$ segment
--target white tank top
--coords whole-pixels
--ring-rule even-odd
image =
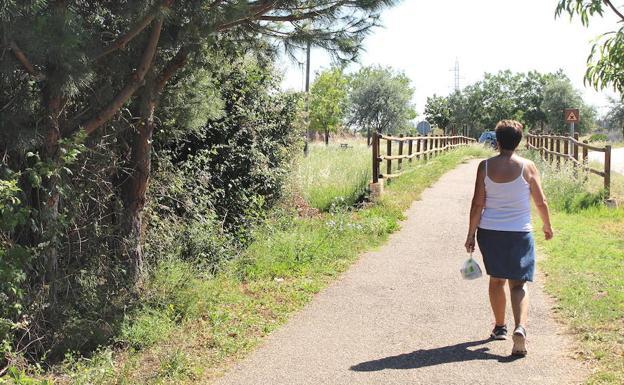
[[[482,213],[479,227],[484,229],[502,231],[509,231],[528,232],[532,231],[530,197],[530,188],[529,184],[524,177],[524,162],[522,165],[522,170],[520,176],[511,182],[501,183],[493,182],[488,175],[487,159],[485,165],[485,190],[486,194],[485,207]]]

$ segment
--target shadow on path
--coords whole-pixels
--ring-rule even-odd
[[[413,369],[455,362],[462,362],[476,360],[496,360],[499,362],[510,362],[515,361],[518,357],[508,356],[502,356],[488,353],[489,348],[484,346],[474,350],[467,349],[494,341],[490,339],[483,340],[473,341],[454,345],[431,349],[423,349],[395,356],[392,356],[360,363],[351,367],[350,370],[355,371],[367,372],[388,369]]]

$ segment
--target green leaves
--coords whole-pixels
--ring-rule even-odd
[[[568,126],[564,120],[563,112],[565,108],[579,108],[581,117],[580,122],[576,125],[575,130],[581,132],[586,132],[592,129],[595,124],[595,118],[596,112],[592,107],[585,104],[579,91],[574,88],[569,78],[565,77],[551,78],[544,87],[543,101],[541,107],[546,115],[548,124],[553,132],[564,133],[568,131]]]
[[[583,25],[588,25],[590,17],[596,14],[602,16],[604,12],[603,8],[605,1],[603,0],[560,0],[557,6],[555,13],[557,17],[561,16],[563,13],[567,13],[571,18],[575,15],[579,16]]]
[[[351,107],[350,114],[350,121],[364,131],[371,129],[384,133],[398,133],[408,128],[410,120],[416,116],[412,101],[414,90],[410,84],[410,80],[404,73],[395,71],[388,67],[372,66],[374,67],[365,67],[352,76],[350,100]]]
[[[585,76],[585,82],[597,89],[604,89],[610,86],[617,92],[623,93],[624,89],[624,26],[616,32],[610,32],[603,35],[598,39],[594,45],[588,58],[588,67]]]
[[[435,95],[427,97],[427,101],[425,107],[424,113],[427,121],[444,130],[449,125],[451,117],[451,111],[449,107],[449,100],[445,97]]]
[[[624,27],[620,27],[617,31],[608,32],[597,38],[591,50],[587,60],[588,67],[585,76],[585,82],[598,90],[612,87],[616,92],[624,93]],[[580,17],[582,24],[587,26],[591,16],[603,16],[606,11],[610,11],[620,18],[620,22],[624,22],[624,14],[609,0],[560,0],[556,9],[556,16],[561,16],[565,11],[571,18],[576,15]]]
[[[310,104],[310,129],[317,132],[337,132],[342,123],[346,113],[348,98],[348,80],[339,67],[320,72],[311,87]]]
[[[477,132],[486,129],[493,129],[498,121],[505,119],[516,119],[529,128],[543,127],[547,125],[556,132],[561,132],[567,129],[563,117],[563,109],[569,107],[581,108],[581,121],[576,130],[589,131],[595,124],[595,110],[583,102],[580,92],[574,88],[566,75],[560,72],[544,74],[534,71],[523,73],[514,73],[507,70],[492,74],[486,73],[482,80],[466,87],[461,91],[453,93],[445,98],[434,96],[429,99],[425,110],[431,122],[438,120],[444,123],[448,118],[448,126],[455,128],[469,127]]]

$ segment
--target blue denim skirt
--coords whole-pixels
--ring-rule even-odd
[[[477,241],[483,257],[484,264],[487,274],[496,278],[500,278],[527,281],[533,281],[535,266],[535,247],[532,232],[499,231],[483,229],[479,228],[477,232]]]

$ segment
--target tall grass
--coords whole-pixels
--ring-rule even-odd
[[[559,300],[557,310],[578,337],[580,347],[576,349],[580,358],[590,362],[595,369],[585,383],[589,385],[607,384],[614,385],[624,383],[624,322],[624,266],[624,208],[609,209],[603,204],[602,177],[574,170],[569,164],[559,166],[541,160],[536,152],[525,152],[525,156],[534,160],[542,175],[542,183],[551,207],[551,219],[556,236],[548,243],[541,237],[537,237],[538,246],[548,255],[539,265],[546,274],[545,289]],[[612,186],[612,196],[620,194],[622,180],[616,174]]]
[[[322,211],[328,211],[333,207],[339,206],[346,207],[352,206],[365,194],[371,175],[371,149],[362,141],[351,141],[346,149],[334,144],[327,146],[323,144],[311,144],[308,156],[302,159],[295,174],[295,181],[304,199],[312,206]]]
[[[591,191],[589,187],[589,175],[587,172],[574,167],[570,162],[565,162],[558,164],[545,161],[539,157],[539,153],[532,151],[525,151],[520,154],[534,162],[540,171],[542,182],[542,186],[550,207],[554,210],[569,212],[576,212],[589,207],[601,205],[604,198],[604,191],[601,189]]]

